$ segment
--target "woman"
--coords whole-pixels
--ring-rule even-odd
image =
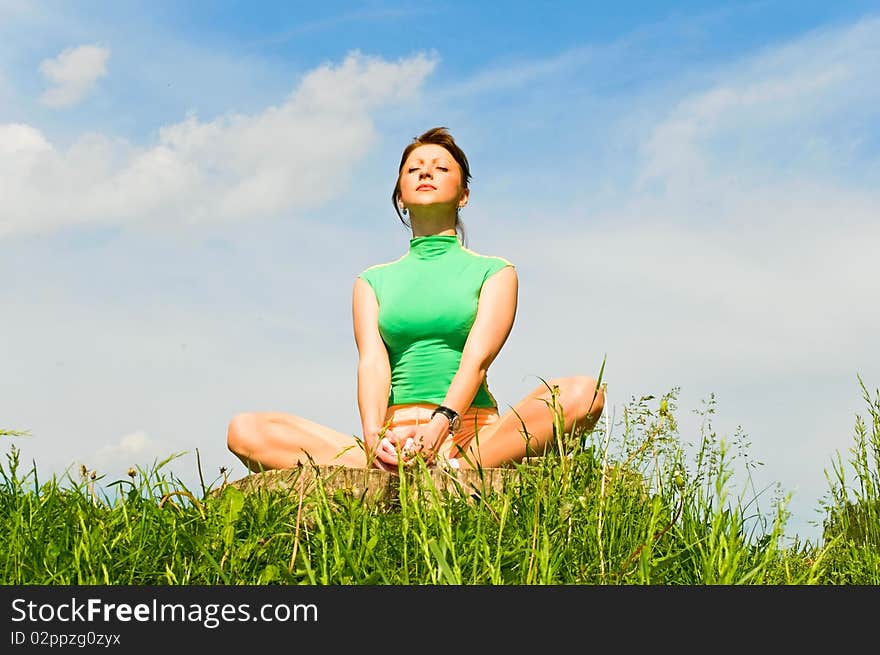
[[[398,470],[399,457],[409,464],[415,456],[457,468],[495,467],[543,452],[553,439],[553,416],[548,408],[552,392],[543,383],[501,416],[488,386],[486,373],[510,334],[516,312],[518,280],[514,265],[502,258],[483,256],[464,247],[457,233],[462,230],[459,213],[469,200],[469,162],[446,128],[434,128],[415,138],[404,150],[391,200],[402,222],[413,231],[408,252],[396,261],[369,267],[355,279],[352,305],[354,334],[358,351],[357,395],[364,442],[299,416],[280,413],[250,413],[235,415],[228,427],[228,447],[253,471],[292,467],[311,458],[315,463]],[[549,385],[558,387],[557,404],[562,406],[566,433],[576,425],[589,430],[602,414],[604,397],[593,377],[576,376],[548,380]]]

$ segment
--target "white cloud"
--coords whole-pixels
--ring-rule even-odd
[[[541,300],[532,310],[543,331],[572,332],[561,341],[569,344],[582,329],[575,304],[568,320],[559,325],[555,307],[571,307],[572,299],[588,296],[602,308],[595,334],[606,334],[609,346],[628,357],[638,350],[639,377],[680,367],[710,379],[721,371],[728,380],[787,373],[810,375],[834,368],[849,370],[859,361],[870,367],[866,346],[880,321],[878,304],[864,301],[880,294],[876,252],[880,237],[880,192],[865,171],[876,165],[876,154],[850,147],[851,132],[859,132],[863,117],[880,118],[880,19],[815,34],[719,70],[713,83],[663,106],[633,108],[635,116],[657,115],[640,146],[632,188],[617,182],[623,191],[599,211],[586,211],[580,205],[519,210],[522,225],[542,225],[547,234],[529,236],[525,247],[511,239],[508,252],[527,266],[530,251],[553,253],[554,267],[529,271]],[[566,179],[587,178],[576,170],[566,172]],[[559,238],[548,216],[559,216]],[[497,229],[504,234],[507,218],[498,218]],[[608,138],[624,141],[627,135],[611,133]]]
[[[233,222],[275,217],[317,205],[346,191],[351,172],[376,138],[370,112],[414,96],[435,62],[421,55],[393,63],[352,52],[340,65],[323,65],[304,76],[295,90],[280,104],[252,115],[232,114],[204,122],[192,114],[181,122],[160,128],[156,144],[142,147],[100,134],[83,135],[65,150],[57,148],[33,126],[0,125],[0,131],[15,139],[15,148],[0,152],[0,196],[9,199],[0,222],[0,237],[16,233],[44,233],[72,224],[121,224],[137,221],[152,222],[160,227],[178,223]]]
[[[46,90],[41,97],[41,102],[49,107],[60,108],[70,107],[79,103],[93,87],[97,80],[106,75],[107,71],[106,65],[110,55],[109,49],[94,45],[84,45],[64,50],[55,59],[46,59],[40,65],[40,70],[53,86]]]
[[[152,459],[157,458],[161,461],[172,454],[167,448],[143,431],[137,431],[122,436],[117,442],[104,445],[97,450],[89,460],[83,463],[91,470],[95,470],[99,473],[109,472],[114,473],[132,466],[149,466]]]
[[[865,300],[880,293],[874,252],[880,240],[880,195],[835,188],[807,189],[787,185],[775,196],[752,197],[724,210],[743,217],[741,225],[682,226],[661,207],[644,202],[628,216],[616,212],[613,219],[560,238],[548,235],[531,241],[530,248],[555,254],[552,281],[539,274],[540,304],[532,310],[545,317],[543,329],[561,336],[561,342],[571,343],[584,328],[572,308],[569,321],[554,327],[559,315],[552,308],[570,306],[573,299],[589,294],[602,309],[592,334],[604,336],[596,348],[615,350],[615,369],[621,357],[638,359],[641,377],[674,369],[704,372],[707,381],[722,370],[727,379],[746,380],[758,372],[766,377],[784,374],[817,375],[832,365],[845,369],[865,359],[865,345],[880,322],[880,309]],[[846,215],[846,225],[829,225],[835,216]],[[585,277],[583,263],[586,256],[593,272]]]
[[[41,133],[33,127],[23,124],[0,124],[0,156],[25,158],[51,151],[51,146]]]
[[[652,332],[675,351],[692,353],[702,365],[747,376],[757,369],[768,375],[783,371],[815,374],[834,366],[869,365],[864,348],[880,318],[876,304],[862,302],[880,292],[874,249],[880,241],[880,194],[866,172],[877,155],[861,152],[851,142],[865,116],[880,119],[880,90],[874,82],[880,75],[880,20],[869,20],[841,30],[819,32],[746,61],[725,72],[714,85],[682,99],[670,115],[660,119],[644,144],[638,194],[603,221],[610,233],[597,236],[605,251],[620,254],[606,263],[621,291],[641,285],[647,295],[662,301],[664,319],[653,325]]]
[[[866,114],[876,119],[880,93],[876,80],[880,75],[880,19],[870,19],[843,30],[821,31],[765,53],[727,72],[714,86],[682,98],[668,115],[657,124],[643,146],[640,181],[645,189],[652,187],[681,198],[731,196],[766,181],[768,172],[773,179],[802,177],[851,157],[842,150],[859,147],[860,134],[854,128]]]

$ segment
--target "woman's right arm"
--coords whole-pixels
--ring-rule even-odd
[[[354,284],[352,308],[354,335],[358,353],[357,386],[357,398],[364,439],[368,454],[368,460],[373,463],[368,453],[375,453],[388,405],[391,380],[390,364],[387,351],[378,329],[378,301],[372,288],[366,281],[359,277]]]

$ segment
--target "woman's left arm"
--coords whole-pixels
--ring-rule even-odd
[[[489,367],[499,353],[511,332],[517,308],[518,280],[515,267],[507,266],[491,276],[484,282],[479,296],[477,313],[464,347],[459,367],[451,382],[442,404],[461,414],[468,409],[480,386],[485,381]],[[427,456],[429,460],[448,435],[448,420],[441,415],[437,415],[431,422],[425,425],[424,442],[433,446]]]

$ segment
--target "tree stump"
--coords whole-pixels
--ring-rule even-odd
[[[339,492],[361,498],[367,502],[385,504],[397,504],[403,489],[425,488],[425,483],[431,483],[441,496],[445,493],[459,494],[463,497],[482,496],[492,492],[502,493],[507,486],[518,479],[518,471],[513,468],[491,468],[450,471],[437,468],[414,468],[406,470],[402,476],[377,469],[363,469],[329,465],[302,465],[295,468],[272,470],[252,474],[226,484],[214,491],[215,495],[221,493],[225,487],[232,486],[246,494],[263,492],[284,493],[296,496],[307,495],[315,490],[320,481],[328,494]]]

